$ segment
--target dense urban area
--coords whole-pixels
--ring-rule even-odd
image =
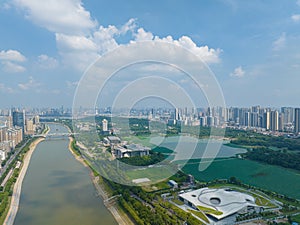
[[[155,146],[148,141],[153,134],[170,138],[180,135],[194,137],[205,140],[210,137],[213,128],[214,140],[224,140],[224,146],[232,148],[241,148],[245,151],[232,156],[217,158],[216,162],[229,160],[236,163],[254,162],[260,165],[271,165],[284,171],[292,171],[299,176],[300,170],[300,108],[284,107],[278,109],[255,106],[250,108],[222,108],[218,107],[190,109],[186,108],[166,109],[161,108],[131,109],[128,114],[126,110],[112,113],[112,108],[98,109],[79,109],[73,116],[76,122],[72,121],[71,110],[62,107],[57,109],[23,109],[17,108],[0,110],[0,159],[1,163],[0,176],[1,188],[0,199],[0,218],[2,223],[7,213],[13,191],[13,186],[17,178],[30,142],[39,137],[47,138],[48,123],[61,123],[70,129],[71,147],[75,155],[83,160],[89,166],[98,185],[102,186],[102,196],[107,207],[116,207],[119,212],[127,215],[128,224],[254,224],[290,224],[297,225],[300,221],[300,196],[296,194],[290,194],[248,182],[241,177],[233,175],[229,172],[223,177],[218,175],[218,171],[214,171],[214,179],[205,178],[198,170],[194,170],[193,166],[199,164],[199,158],[192,158],[174,174],[153,184],[154,174],[162,172],[156,164],[165,162],[170,156],[175,155],[174,149],[163,146]],[[105,164],[106,173],[117,173],[111,166],[115,162],[121,162],[129,165],[144,167],[144,170],[136,169],[124,172],[124,178],[135,185],[125,185],[112,181],[103,175],[101,168],[96,164],[108,159],[112,163]],[[266,176],[262,173],[258,173],[253,178]],[[93,139],[92,131],[96,134],[97,139]],[[293,183],[289,183],[290,188],[293,189]],[[278,183],[282,182],[278,174]]]

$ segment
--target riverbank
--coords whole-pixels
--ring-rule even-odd
[[[109,203],[109,196],[105,189],[105,187],[99,181],[99,175],[95,175],[94,173],[88,164],[89,163],[80,156],[76,154],[75,150],[72,149],[72,143],[75,139],[73,137],[69,137],[69,149],[71,153],[72,153],[76,160],[78,160],[81,164],[90,169],[90,175],[95,188],[96,189],[98,194],[102,199],[106,207],[110,212],[113,216],[118,224],[121,225],[134,225],[134,224],[125,212],[121,209],[114,203]]]
[[[32,155],[37,145],[45,139],[43,138],[38,138],[38,139],[31,143],[29,147],[29,151],[25,154],[20,172],[15,184],[14,183],[13,193],[11,198],[10,205],[6,218],[3,224],[6,225],[13,225],[14,221],[15,218],[18,210],[23,180],[26,174],[30,161]]]

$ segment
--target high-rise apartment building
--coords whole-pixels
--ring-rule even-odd
[[[279,115],[278,111],[274,110],[276,111],[271,111],[270,114],[270,130],[274,131],[278,131],[279,129]]]
[[[105,119],[103,119],[102,122],[102,130],[103,132],[107,132],[108,130],[108,121]]]
[[[294,129],[295,133],[298,133],[296,134],[300,133],[300,108],[295,108],[295,112],[294,119],[295,117],[294,122]]]

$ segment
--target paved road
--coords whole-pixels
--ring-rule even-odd
[[[30,148],[23,161],[23,165],[17,180],[14,186],[13,193],[11,200],[11,203],[9,211],[3,225],[13,225],[14,221],[16,215],[18,210],[20,197],[23,179],[24,179],[32,154],[36,146],[42,139],[40,140],[35,142]]]
[[[30,140],[29,138],[23,145],[19,148],[18,149],[13,155],[11,155],[10,159],[6,162],[5,166],[0,169],[0,178],[4,172],[5,174],[5,170],[6,171],[8,167],[15,158],[22,150],[25,146]]]

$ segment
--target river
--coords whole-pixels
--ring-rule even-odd
[[[69,138],[57,138],[53,137],[38,144],[33,154],[25,177],[22,186],[19,209],[15,220],[14,225],[100,225],[115,225],[117,224],[110,212],[106,209],[101,198],[97,194],[89,175],[89,170],[76,160],[68,149]],[[67,129],[61,125],[50,124],[50,133],[68,133]]]

